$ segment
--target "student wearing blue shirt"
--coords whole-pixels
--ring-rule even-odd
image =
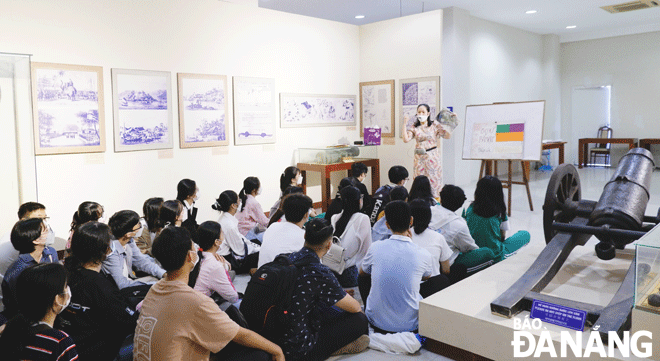
[[[11,242],[15,249],[19,251],[19,257],[7,271],[2,282],[2,288],[4,297],[3,301],[5,308],[4,314],[9,318],[17,312],[18,307],[15,294],[16,288],[16,281],[23,270],[33,265],[41,263],[52,263],[58,261],[57,252],[51,246],[54,239],[48,237],[50,232],[49,228],[43,219],[37,217],[18,221],[14,226],[11,233]]]
[[[447,278],[442,275],[432,277],[433,267],[433,257],[428,251],[412,242],[411,226],[413,221],[409,204],[402,201],[390,201],[385,208],[386,225],[391,229],[393,234],[389,239],[373,243],[363,261],[360,272],[361,285],[360,290],[362,296],[366,298],[366,315],[375,331],[381,333],[414,331],[418,330],[418,319],[419,301],[449,285]],[[368,280],[371,274],[370,287],[363,284],[363,280]]]

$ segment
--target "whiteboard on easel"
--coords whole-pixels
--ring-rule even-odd
[[[466,113],[463,152],[463,159],[488,160],[513,160],[540,161],[542,144],[545,100],[537,101],[509,103],[499,103],[484,105],[470,105],[466,107]]]

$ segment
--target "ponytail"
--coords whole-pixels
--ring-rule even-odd
[[[431,220],[432,215],[430,206],[427,201],[418,198],[410,202],[410,206],[411,214],[413,218],[413,226],[414,232],[418,235],[422,233],[427,229],[429,224]]]
[[[239,196],[242,201],[242,206],[239,212],[243,211],[247,202],[247,195],[252,193],[254,190],[258,190],[260,187],[260,182],[258,178],[250,176],[246,178],[243,183],[243,187],[240,192]]]
[[[295,178],[300,171],[297,167],[293,166],[288,166],[281,175],[280,178],[280,186],[281,192],[284,192],[291,184],[291,179]]]
[[[227,190],[222,192],[216,200],[216,201],[211,207],[215,210],[221,212],[228,212],[232,204],[235,204],[238,200],[238,196],[233,190]]]
[[[239,193],[239,197],[241,200],[242,201],[241,208],[238,212],[242,212],[245,207],[245,205],[247,201],[247,196],[244,188],[243,187]]]
[[[335,225],[334,235],[340,238],[343,233],[350,219],[354,214],[360,212],[360,204],[361,194],[358,188],[351,186],[347,186],[340,191],[340,194],[342,206],[342,211],[341,216]]]

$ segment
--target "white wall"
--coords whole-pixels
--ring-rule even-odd
[[[81,201],[94,200],[104,205],[108,216],[122,209],[133,209],[140,213],[143,200],[156,195],[172,200],[176,194],[176,184],[182,177],[197,180],[201,195],[198,205],[200,221],[218,218],[210,206],[219,193],[226,189],[240,190],[244,177],[259,176],[263,185],[263,194],[258,199],[267,210],[279,195],[279,176],[285,167],[294,163],[294,151],[300,147],[327,146],[346,136],[350,141],[359,139],[359,132],[342,127],[286,128],[277,130],[277,144],[260,146],[233,146],[213,148],[179,149],[176,141],[172,152],[149,151],[114,153],[110,68],[117,68],[171,71],[174,79],[177,72],[276,78],[276,92],[328,94],[358,94],[360,31],[356,26],[213,0],[198,0],[193,3],[183,0],[161,1],[72,0],[58,1],[4,2],[0,14],[0,50],[8,52],[33,54],[32,61],[102,66],[104,71],[104,89],[107,149],[105,153],[92,155],[81,154],[38,156],[36,163],[38,201],[46,205],[54,228],[59,237],[66,237],[71,216]],[[4,155],[10,145],[2,143],[0,149]],[[320,200],[320,186],[311,195]],[[178,123],[175,117],[173,133],[178,135]],[[2,198],[6,200],[10,193],[2,188]],[[29,136],[23,135],[20,140],[32,142]],[[310,180],[314,184],[320,184],[316,175]],[[231,105],[228,119],[232,119]]]
[[[363,82],[395,79],[395,90],[396,102],[395,108],[396,130],[395,145],[382,145],[378,148],[381,169],[380,176],[382,185],[388,182],[387,174],[390,167],[396,165],[404,165],[413,177],[413,160],[414,142],[404,143],[401,138],[400,101],[401,103],[400,79],[438,76],[442,74],[441,54],[442,42],[442,10],[428,12],[374,23],[360,26],[360,81]]]
[[[571,95],[573,88],[611,85],[611,125],[615,137],[649,138],[660,137],[657,131],[660,111],[660,71],[658,67],[658,59],[660,59],[660,32],[649,33],[567,43],[561,43],[562,109],[562,137],[569,138],[571,133],[582,127],[571,111],[572,107]],[[620,155],[627,150],[627,146],[613,146],[614,152]],[[660,155],[656,145],[654,155],[657,163]],[[577,159],[577,145],[572,156]],[[595,137],[597,129],[590,129]]]

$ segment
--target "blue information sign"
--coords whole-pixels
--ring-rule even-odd
[[[530,315],[531,318],[537,318],[544,322],[551,323],[560,326],[579,331],[583,331],[586,319],[587,312],[585,311],[538,300],[534,300],[531,310]]]

